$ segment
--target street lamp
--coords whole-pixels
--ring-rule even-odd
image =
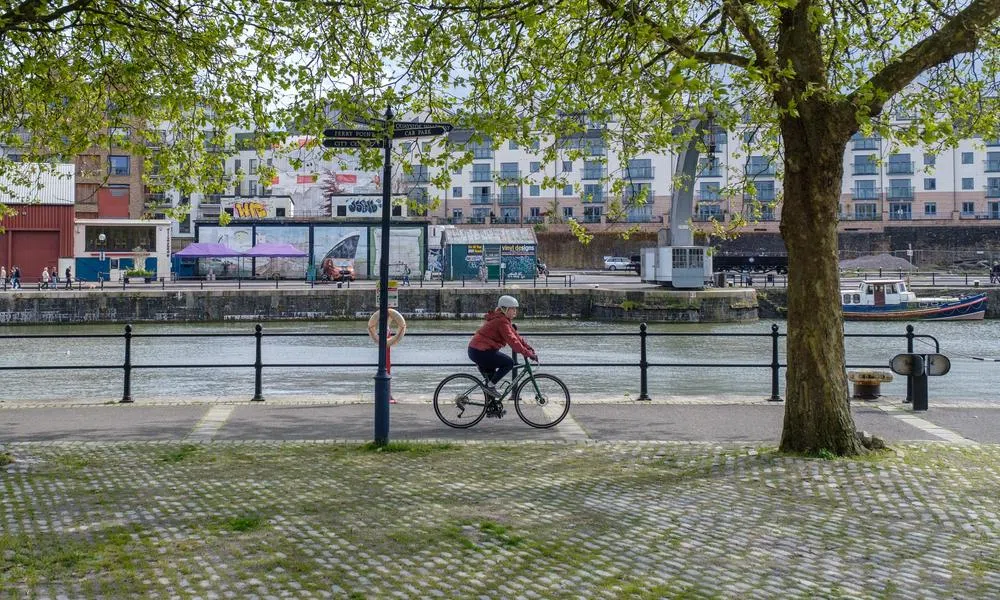
[[[97,241],[99,249],[99,259],[101,263],[101,269],[105,267],[106,256],[105,249],[107,238],[106,234],[102,232],[98,236]],[[109,274],[110,268],[108,264],[108,269],[99,274],[99,278],[103,285],[103,282],[105,273]]]

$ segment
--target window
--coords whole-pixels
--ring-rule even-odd
[[[508,146],[509,150],[518,150],[518,146],[516,142],[514,141],[509,141],[509,142]]]
[[[562,168],[563,172],[572,172],[573,168],[573,162],[571,161],[565,160],[567,161],[562,161]]]
[[[452,210],[452,218],[456,220],[461,220],[463,216],[463,210],[459,208]]]
[[[286,208],[282,207],[279,207],[275,208],[275,216],[279,218],[282,218],[286,216]]]
[[[519,164],[515,162],[510,163],[500,163],[500,171],[499,178],[505,180],[512,180],[520,178]]]
[[[936,204],[935,202],[928,202],[924,204],[924,216],[937,216]]]
[[[573,217],[573,207],[563,207],[563,217],[569,218]]]
[[[408,153],[411,151],[412,147],[412,142],[404,142],[400,145],[403,153]]]
[[[457,166],[452,169],[452,173],[456,175],[461,175],[462,173],[462,168],[461,166]]]
[[[490,169],[491,165],[487,163],[485,164],[481,163],[479,164],[473,164],[472,177],[472,182],[482,182],[491,181],[491,174]]]
[[[571,185],[565,185],[563,189],[563,195],[566,196],[572,196],[573,194],[573,186]]]
[[[926,190],[936,190],[936,178],[925,178],[923,181],[924,184],[923,189]]]
[[[540,217],[541,215],[541,209],[538,207],[531,207],[529,210],[529,216],[534,217]]]
[[[961,211],[963,215],[973,215],[975,212],[975,206],[974,202],[963,202],[961,207]]]
[[[258,159],[250,159],[249,164],[249,173],[252,175],[257,173],[258,169]]]
[[[462,193],[463,191],[461,186],[454,186],[452,189],[452,195],[454,198],[458,198],[462,197]]]
[[[970,177],[966,178],[962,178],[961,183],[961,190],[974,190],[974,178]]]
[[[531,161],[529,167],[530,173],[536,173],[540,171],[541,169],[541,163],[538,161]]]
[[[130,157],[126,155],[111,155],[108,157],[109,163],[109,175],[116,176],[128,176],[130,173]]]
[[[258,180],[250,180],[249,183],[249,196],[257,196],[258,192]]]
[[[936,154],[930,153],[926,153],[928,154],[924,154],[923,161],[924,166],[932,166],[936,165]]]
[[[238,196],[242,196],[241,181],[238,180],[234,182],[234,195]]]
[[[540,142],[536,139],[531,142],[531,149],[535,151],[539,150],[540,146]]]
[[[869,154],[865,155],[856,155],[854,158],[853,171],[853,175],[874,175],[878,173],[878,168],[876,162],[875,163],[876,157],[874,154]]]
[[[719,183],[715,182],[701,182],[697,196],[698,200],[716,201],[720,199],[719,191],[720,187]]]
[[[912,208],[911,203],[907,202],[902,203],[889,203],[889,216],[890,220],[910,220],[912,217]]]
[[[888,174],[913,174],[913,163],[910,159],[910,154],[893,154],[889,156],[887,167]]]
[[[529,196],[535,197],[540,196],[540,185],[536,184],[531,184],[529,187]]]
[[[347,215],[347,209],[346,205],[339,205],[336,207],[337,211],[337,215],[335,216],[342,217],[346,217]]]
[[[743,142],[745,145],[749,145],[753,143],[755,136],[756,132],[751,130],[752,131],[744,131],[742,135]]]
[[[134,248],[141,247],[147,249],[155,249],[155,226],[118,226],[114,227],[96,226],[87,226],[85,230],[85,252],[97,252],[102,249],[98,245],[98,237],[101,233],[105,233],[106,237],[104,248],[105,252],[122,253],[132,253]]]
[[[585,184],[583,187],[583,198],[584,202],[603,202],[603,186],[599,184]]]
[[[889,179],[889,198],[912,199],[913,193],[913,189],[909,179]]]
[[[961,164],[973,164],[974,160],[974,152],[961,152]]]
[[[234,174],[238,174],[240,172],[241,168],[241,160],[239,159],[235,159],[234,164]]]

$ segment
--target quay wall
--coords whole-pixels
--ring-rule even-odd
[[[0,295],[0,324],[188,322],[348,319],[366,318],[377,309],[372,289],[317,288],[298,290],[171,290],[109,291],[12,292]],[[508,289],[506,293],[516,294],[523,308],[521,316],[541,318],[577,318],[598,320],[664,322],[737,322],[754,321],[758,319],[756,295],[753,289],[707,290],[700,292],[657,290],[618,291],[588,288],[540,289]],[[411,318],[479,318],[494,305],[501,289],[403,288],[399,294],[399,311]]]

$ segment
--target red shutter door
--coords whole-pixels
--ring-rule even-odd
[[[51,269],[56,266],[59,255],[59,231],[12,231],[12,237],[11,258],[8,266],[8,274],[12,265],[19,265],[25,287],[32,286],[40,280],[43,268],[47,267]]]

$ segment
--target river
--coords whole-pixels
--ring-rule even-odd
[[[185,368],[137,368],[132,375],[132,392],[135,402],[184,399],[249,400],[253,394],[254,343],[252,337],[191,337],[143,338],[141,334],[253,333],[252,323],[211,324],[136,324],[131,359],[135,365],[193,365]],[[635,399],[639,393],[639,367],[611,366],[606,363],[639,363],[639,337],[617,337],[608,333],[638,332],[638,325],[527,319],[519,321],[521,332],[539,352],[543,369],[563,377],[575,399]],[[950,374],[929,380],[930,403],[1000,401],[1000,351],[1000,321],[916,323],[915,333],[935,336],[953,365]],[[403,400],[429,399],[438,381],[451,372],[470,369],[464,348],[478,321],[411,320],[407,337],[392,350],[392,395]],[[102,403],[122,398],[122,369],[109,370],[7,370],[1,372],[0,399],[6,402],[51,402]],[[770,396],[770,370],[763,368],[650,368],[648,393],[655,399],[682,397],[710,401],[723,395],[760,399]],[[372,400],[374,366],[332,367],[264,368],[263,392],[266,399],[341,399]],[[3,339],[2,366],[124,364],[123,339],[74,337],[65,338]],[[648,337],[649,362],[666,363],[770,363],[770,337]],[[262,353],[264,365],[337,363],[360,365],[376,363],[376,345],[367,337],[292,337],[264,335]],[[848,338],[846,342],[848,364],[886,364],[893,355],[906,351],[904,338]],[[264,333],[356,334],[366,331],[362,322],[266,322]],[[770,333],[770,321],[746,324],[653,324],[650,333]],[[98,325],[0,327],[1,335],[35,335],[122,334],[122,326]],[[904,334],[906,324],[847,322],[846,333]],[[883,396],[905,396],[905,378],[882,385]],[[543,337],[537,332],[588,333],[587,337]],[[458,337],[421,337],[414,333],[459,333]],[[920,353],[934,350],[918,338],[914,349]],[[408,362],[434,364],[429,368],[405,367]],[[248,367],[211,368],[213,364],[242,364]],[[779,349],[780,362],[786,363],[783,337]],[[562,366],[582,363],[603,363],[596,367]],[[779,379],[783,395],[784,369]]]

